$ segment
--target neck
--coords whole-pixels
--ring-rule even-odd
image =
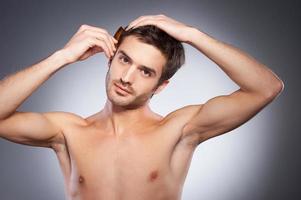
[[[114,130],[115,134],[122,134],[125,132],[127,132],[146,120],[153,116],[154,113],[151,110],[148,104],[148,103],[138,108],[132,109],[128,109],[120,106],[114,105],[111,101],[107,99],[103,112],[104,115],[107,120],[107,125],[108,125]]]

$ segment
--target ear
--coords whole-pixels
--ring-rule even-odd
[[[158,94],[160,92],[168,85],[169,81],[170,80],[165,80],[161,85],[156,88],[158,89],[156,89],[154,94]]]

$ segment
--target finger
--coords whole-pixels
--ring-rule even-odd
[[[111,42],[112,40],[113,50],[113,56],[116,52],[116,48],[115,43],[112,36],[111,38],[110,36]]]
[[[114,48],[116,43],[117,45],[118,41],[119,40],[116,40],[113,36],[110,36],[110,40],[111,38],[113,45],[114,43]]]
[[[112,36],[108,33],[107,32],[102,35],[105,37],[107,43],[108,42],[107,44],[109,45],[111,54],[113,55],[115,50],[116,50],[114,43],[112,39]]]
[[[112,46],[114,46],[111,41],[110,38],[111,37],[106,34],[93,31],[89,30],[86,30],[85,33],[90,36],[99,40],[100,40],[104,41],[111,55],[113,55],[114,47]]]
[[[106,42],[106,44],[109,49],[111,55],[113,55],[114,51],[114,46],[110,38],[111,36],[108,34],[105,33],[101,35],[103,39],[104,42]]]
[[[115,44],[119,43],[117,42],[119,41],[112,36],[112,38]]]
[[[97,27],[88,25],[86,24],[84,24],[80,26],[79,32],[81,32],[85,30],[91,30],[96,31],[102,33],[108,33],[107,30],[106,30],[102,28]]]
[[[106,43],[110,51],[110,54],[113,55],[114,53],[114,45],[112,41],[111,42],[111,38],[110,35],[106,34],[104,35],[105,39],[105,42],[108,42]]]
[[[110,36],[111,36],[108,32],[108,31],[102,28],[91,26],[86,24],[82,24],[84,25],[81,25],[78,32],[82,32],[86,30],[96,31],[97,32],[109,35]]]
[[[101,28],[88,25],[85,24],[85,26],[84,24],[82,30],[91,30],[101,33],[108,35],[108,39],[112,42],[112,50],[116,49],[114,44],[119,42],[111,35],[107,32],[107,30]]]
[[[103,50],[103,51],[108,58],[110,58],[111,54],[111,53],[107,44],[105,41],[94,38],[91,38],[92,42],[91,47],[92,48],[95,46],[101,47]]]
[[[107,57],[109,58],[114,55],[113,54],[113,53],[108,46],[108,44],[106,42],[102,41],[99,40],[99,42],[103,44],[101,47],[106,51],[103,52],[105,52]],[[101,45],[100,43],[99,45]]]
[[[116,50],[115,42],[113,36],[112,36],[108,34],[106,35],[108,40],[113,54],[114,54],[114,53]]]
[[[114,54],[115,50],[116,52],[116,48],[113,40],[111,36],[109,34],[108,36],[109,40]]]
[[[88,27],[84,24],[82,24],[78,29],[76,33],[74,34],[76,35],[86,29]]]
[[[142,20],[138,22],[132,26],[133,29],[139,27],[139,26],[150,25],[157,25],[157,23],[152,19],[145,19],[143,20]]]
[[[77,32],[77,33],[82,32],[86,30],[90,30],[95,31],[97,32],[106,34],[112,37],[114,42],[114,43],[118,43],[118,40],[117,40],[111,35],[107,32],[107,30],[100,28],[91,26],[84,24],[82,25],[81,25],[78,31]]]
[[[140,26],[148,25],[152,25],[156,26],[161,29],[164,30],[167,24],[166,25],[166,20],[168,19],[165,15],[159,14],[161,15],[149,16],[144,18],[136,22],[131,28],[136,28]],[[171,20],[170,20],[171,22],[173,21]]]
[[[113,39],[113,44],[118,42],[118,40],[117,40],[109,33],[104,29],[101,29],[96,27],[92,27],[91,26],[92,30],[98,31],[107,35],[111,38]]]
[[[157,16],[151,15],[147,15],[149,16],[142,16],[131,22],[126,29],[127,30],[131,29],[132,28],[139,26],[137,25],[139,24],[143,21],[147,20],[151,20],[155,18]]]
[[[137,18],[130,23],[129,24],[126,29],[126,31],[130,29],[138,22],[145,17],[147,16],[141,16]]]

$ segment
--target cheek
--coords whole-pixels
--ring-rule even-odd
[[[156,85],[154,82],[154,81],[139,80],[142,81],[138,83],[138,81],[136,85],[137,90],[141,92],[142,93],[146,94],[151,93],[153,92]]]
[[[121,70],[117,68],[119,67],[117,66],[111,65],[110,69],[109,70],[110,75],[112,79],[115,79],[120,77]]]

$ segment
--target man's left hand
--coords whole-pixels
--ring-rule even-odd
[[[127,30],[138,27],[138,26],[149,25],[154,25],[161,29],[176,39],[181,42],[186,42],[186,44],[189,40],[189,35],[190,31],[193,27],[184,24],[175,20],[164,15],[160,14],[161,15],[155,15],[141,16],[136,19],[130,23],[126,29]]]

